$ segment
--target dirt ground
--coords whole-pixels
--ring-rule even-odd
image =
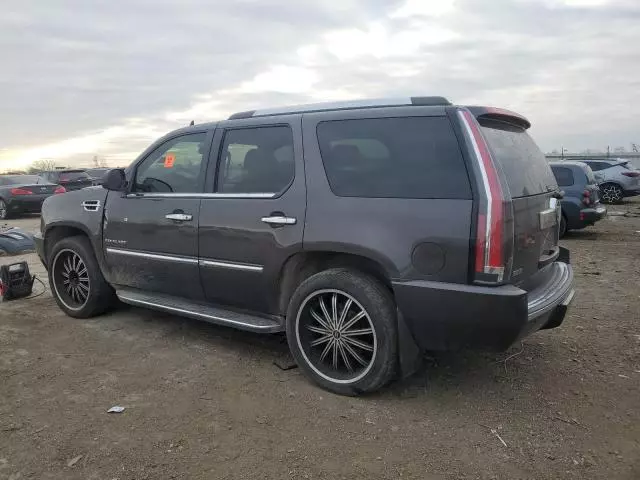
[[[640,479],[640,200],[609,208],[613,214],[594,228],[570,234],[562,243],[571,249],[578,292],[568,318],[559,329],[537,333],[505,353],[440,354],[427,359],[424,370],[378,394],[364,398],[343,398],[326,392],[309,383],[297,369],[283,371],[273,364],[288,353],[282,336],[258,336],[164,314],[124,307],[106,316],[90,320],[74,320],[61,314],[48,292],[37,298],[0,304],[0,479],[229,479],[233,478],[368,479],[386,478],[447,479]],[[13,222],[31,230],[37,228],[37,217]],[[122,414],[105,413],[114,404],[127,407]],[[28,259],[38,274],[44,273],[33,254]]]

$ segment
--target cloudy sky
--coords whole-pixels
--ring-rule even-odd
[[[192,120],[199,122],[223,118],[238,110],[317,101],[412,95],[444,95],[455,103],[486,104],[510,108],[528,116],[534,125],[531,132],[544,151],[565,147],[573,151],[640,144],[640,0],[172,0],[34,0],[4,3],[0,23],[0,169],[21,167],[41,158],[56,159],[61,164],[88,165],[95,154],[125,166],[153,139]]]

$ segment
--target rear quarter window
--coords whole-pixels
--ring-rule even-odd
[[[570,186],[574,185],[574,178],[571,169],[564,167],[560,167],[552,166],[552,171],[556,179],[559,186]]]
[[[491,151],[493,157],[500,165],[503,171],[512,197],[517,198],[545,193],[556,188],[557,183],[545,156],[525,130],[519,127],[503,122],[491,120],[481,120],[482,131]]]
[[[330,121],[318,123],[317,134],[323,163],[331,189],[337,196],[381,198],[416,198],[471,199],[471,192],[468,176],[458,143],[447,117],[405,117],[401,118],[378,118]]]

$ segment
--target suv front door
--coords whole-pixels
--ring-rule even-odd
[[[136,164],[127,193],[110,192],[106,200],[103,243],[111,280],[116,285],[193,299],[203,299],[203,294],[198,271],[198,216],[209,148],[213,131],[196,131],[176,136],[163,142]]]
[[[200,269],[203,287],[208,300],[218,304],[272,314],[278,313],[277,297],[279,276],[283,265],[288,257],[301,250],[306,207],[306,197],[301,135],[301,116],[282,119],[276,117],[235,120],[220,123],[215,135],[212,152],[218,153],[209,163],[218,167],[207,175],[208,191],[201,203],[199,243]]]

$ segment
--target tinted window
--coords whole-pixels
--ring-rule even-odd
[[[574,180],[572,172],[569,168],[552,166],[551,168],[559,186],[570,186],[574,184]]]
[[[86,172],[82,171],[77,171],[73,172],[61,172],[59,176],[58,181],[63,182],[67,182],[87,180],[90,178]]]
[[[490,148],[493,158],[499,162],[506,177],[507,183],[512,197],[520,197],[540,194],[556,188],[556,181],[544,155],[526,131],[521,128],[500,121],[482,120],[481,125],[484,136]]]
[[[155,193],[197,193],[201,191],[200,178],[206,133],[197,133],[178,137],[168,141],[155,149],[138,167],[134,183],[133,190],[138,192]]]
[[[612,166],[611,165],[605,162],[589,161],[590,162],[585,162],[592,170],[593,171],[600,171],[608,168]]]
[[[40,177],[33,175],[13,175],[9,176],[4,176],[0,177],[0,185],[30,184],[37,184],[42,182],[42,179]]]
[[[277,193],[283,191],[292,181],[295,169],[294,162],[293,135],[291,129],[286,126],[273,126],[229,130],[225,133],[217,182],[219,192],[228,193]]]
[[[407,117],[333,121],[319,123],[317,132],[323,163],[332,191],[339,196],[394,198],[471,198],[469,180],[459,146],[448,119],[444,117]]]

